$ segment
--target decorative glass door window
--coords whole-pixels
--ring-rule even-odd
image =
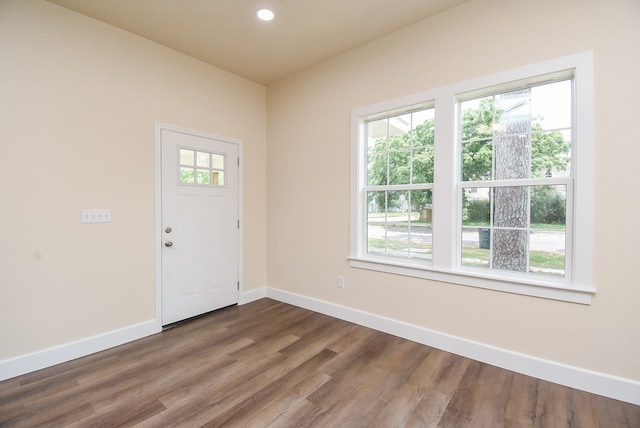
[[[224,154],[206,152],[184,148],[179,148],[179,184],[184,185],[213,186],[225,186],[225,174],[226,160]]]

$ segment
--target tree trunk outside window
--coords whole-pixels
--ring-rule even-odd
[[[531,177],[531,118],[529,104],[531,89],[525,89],[501,95],[498,104],[502,111],[494,137],[495,180],[525,179]],[[527,272],[528,245],[527,230],[507,229],[500,228],[527,228],[529,224],[528,195],[528,187],[495,187],[493,193],[494,215],[494,227],[492,241],[492,268],[521,272]]]

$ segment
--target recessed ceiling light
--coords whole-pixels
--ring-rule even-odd
[[[262,8],[257,11],[256,14],[258,18],[264,21],[270,21],[274,19],[274,12],[268,9]]]

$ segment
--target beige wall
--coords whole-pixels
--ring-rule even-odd
[[[640,282],[637,271],[640,256],[638,218],[640,202],[634,180],[640,159],[640,146],[635,130],[640,92],[640,3],[636,0],[544,0],[535,2],[520,0],[475,0],[301,73],[268,88],[268,286],[385,316],[475,341],[595,371],[640,380],[640,309]],[[350,113],[351,109],[478,76],[588,50],[594,51],[596,111],[595,225],[594,284],[598,291],[590,306],[541,299],[349,268]],[[336,275],[345,275],[346,289],[336,288]]]
[[[244,140],[244,289],[249,290],[266,285],[266,184],[266,89],[117,29],[40,0],[0,0],[0,214],[2,234],[0,241],[0,360],[59,345],[128,326],[155,318],[155,224],[154,127],[156,121]],[[108,224],[81,225],[81,208],[111,208],[112,222]]]

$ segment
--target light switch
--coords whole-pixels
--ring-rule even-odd
[[[111,214],[109,209],[82,209],[82,223],[109,223],[111,220]]]

